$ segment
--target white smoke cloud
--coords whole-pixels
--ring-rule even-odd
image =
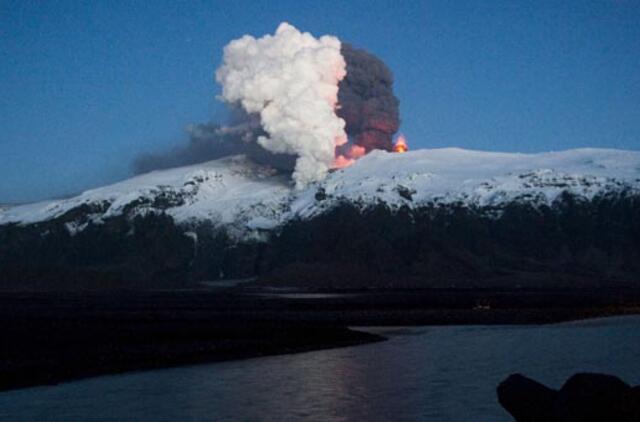
[[[298,157],[293,175],[297,187],[302,187],[311,182],[323,179],[333,164],[335,157],[335,147],[346,143],[345,122],[334,113],[338,95],[338,84],[346,75],[346,65],[340,51],[341,45],[340,40],[333,36],[323,36],[317,39],[308,33],[302,33],[290,24],[281,22],[274,35],[267,35],[259,39],[246,35],[229,43],[224,50],[223,63],[216,73],[216,79],[222,86],[222,99],[229,103],[238,103],[249,113],[259,114],[262,127],[268,135],[259,137],[258,142],[266,149],[275,153],[294,154]]]

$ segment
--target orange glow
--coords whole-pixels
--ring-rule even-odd
[[[343,155],[340,155],[335,158],[334,163],[334,168],[344,168],[350,166],[355,160],[347,158]]]
[[[404,135],[400,134],[396,140],[395,145],[394,143],[393,151],[399,153],[403,153],[408,151],[408,145],[404,136]]]
[[[361,157],[366,154],[366,150],[364,147],[357,145],[351,145],[350,149],[349,150],[346,154],[348,158],[357,159]]]
[[[334,167],[339,168],[343,168],[348,166],[352,164],[359,158],[366,154],[366,150],[364,147],[357,145],[351,145],[347,151],[343,154],[337,156],[334,162]]]

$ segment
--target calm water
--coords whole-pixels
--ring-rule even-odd
[[[633,384],[640,384],[640,317],[622,317],[545,326],[493,326],[432,327],[382,330],[392,338],[388,342],[340,349],[102,377],[50,387],[43,387],[0,393],[0,418],[12,420],[212,420],[395,420],[471,421],[507,421],[511,420],[496,402],[495,386],[510,373],[520,372],[557,388],[566,378],[577,371],[599,371],[614,374]]]

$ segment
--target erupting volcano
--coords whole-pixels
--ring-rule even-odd
[[[289,172],[297,188],[302,188],[309,183],[323,180],[330,169],[347,167],[361,157],[375,149],[398,151],[392,140],[400,125],[398,100],[393,93],[393,75],[384,62],[372,54],[342,42],[335,36],[326,35],[317,38],[286,23],[281,23],[274,34],[257,38],[247,35],[232,41],[224,48],[223,61],[214,76],[223,89],[219,98],[228,104],[233,117],[228,124],[209,123],[189,126],[189,145],[159,154],[149,154],[139,157],[135,163],[136,173],[197,163],[232,155],[244,154],[256,162]]]

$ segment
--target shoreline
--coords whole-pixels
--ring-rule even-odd
[[[293,353],[357,345],[386,340],[382,335],[358,330],[368,326],[499,325],[536,325],[624,315],[640,314],[640,292],[634,291],[621,297],[617,292],[590,291],[562,292],[511,292],[482,290],[478,291],[408,291],[364,292],[354,295],[338,295],[309,298],[258,297],[238,291],[156,292],[142,291],[136,292],[46,293],[0,293],[0,323],[3,327],[0,351],[0,391],[54,384],[95,376]]]
[[[128,360],[117,359],[106,364],[103,359],[104,355],[86,355],[87,350],[82,351],[83,359],[70,361],[63,359],[58,359],[47,362],[37,362],[25,360],[13,361],[13,368],[5,362],[0,372],[0,393],[29,388],[53,386],[63,383],[102,376],[136,372],[250,359],[263,357],[307,352],[367,344],[388,340],[384,337],[373,333],[340,327],[326,332],[323,341],[298,344],[294,342],[289,343],[268,345],[252,343],[252,350],[248,351],[242,341],[223,345],[219,339],[212,339],[208,342],[187,345],[186,350],[183,346],[178,350],[168,351],[165,344],[147,348],[140,355],[140,350],[128,350]],[[317,332],[317,327],[307,327],[313,329]]]

